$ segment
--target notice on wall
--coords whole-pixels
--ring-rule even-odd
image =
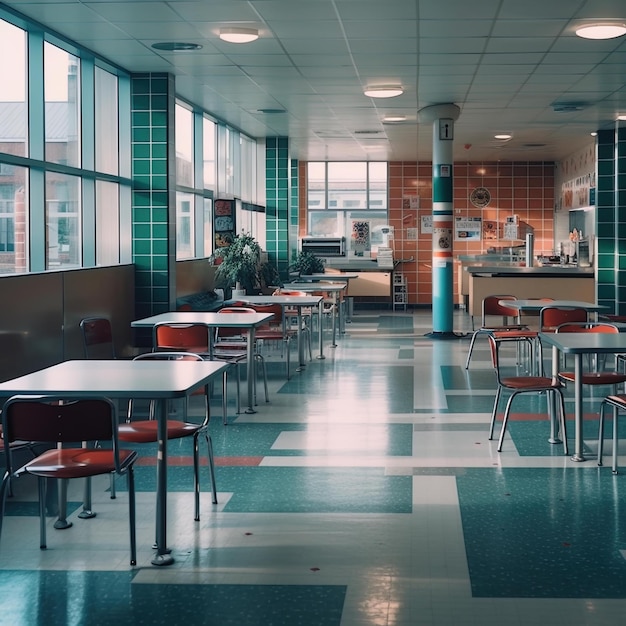
[[[455,217],[455,241],[477,241],[481,240],[482,234],[482,217]]]
[[[433,220],[432,215],[422,215],[420,220],[421,226],[421,234],[433,234]]]
[[[486,220],[483,223],[483,240],[488,241],[493,241],[498,239],[498,224],[496,221]]]

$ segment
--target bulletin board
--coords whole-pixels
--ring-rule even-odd
[[[235,200],[231,199],[217,199],[214,204],[214,228],[215,248],[225,247],[231,244],[235,237]]]

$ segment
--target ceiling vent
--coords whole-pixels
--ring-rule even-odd
[[[355,130],[354,133],[355,135],[366,136],[376,136],[384,134],[384,131],[376,130]]]
[[[560,113],[563,112],[572,112],[581,111],[586,108],[586,104],[578,102],[565,102],[563,103],[556,103],[552,105],[554,112]]]

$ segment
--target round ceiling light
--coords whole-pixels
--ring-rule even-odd
[[[197,50],[202,49],[202,45],[194,43],[180,42],[159,42],[157,43],[153,43],[151,47],[158,50],[167,51],[184,51]]]
[[[220,29],[219,37],[224,41],[232,43],[236,43],[240,44],[253,42],[259,38],[259,33],[257,29],[251,28],[229,27],[225,27]]]
[[[364,90],[364,95],[373,98],[389,98],[398,96],[403,94],[403,87],[396,85],[386,85],[384,86],[378,86],[366,87]]]
[[[622,36],[626,33],[626,25],[622,23],[597,23],[595,24],[588,24],[578,27],[575,32],[580,37],[588,39],[598,39],[596,40],[610,39]]]
[[[503,134],[498,134],[494,135],[494,138],[500,140],[508,140],[512,138],[512,136],[513,135],[509,134],[501,133]]]

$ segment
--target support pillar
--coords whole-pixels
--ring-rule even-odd
[[[453,331],[453,295],[454,291],[453,270],[453,154],[454,124],[461,112],[456,104],[438,104],[420,109],[418,116],[419,122],[433,122],[433,154],[432,161],[433,175],[432,179],[433,201],[432,272],[432,315],[433,331],[427,335],[432,338],[441,339],[459,338]]]

